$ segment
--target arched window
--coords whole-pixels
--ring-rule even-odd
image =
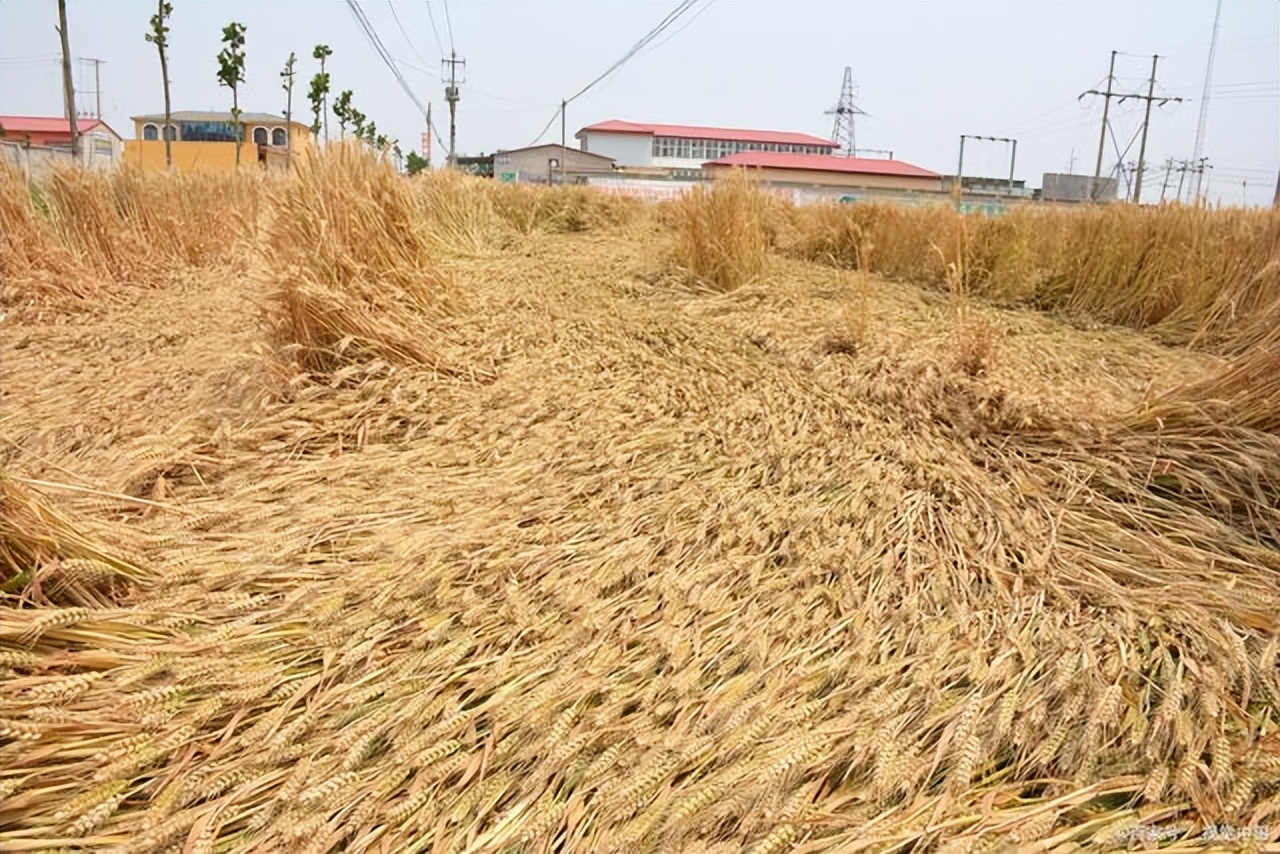
[[[288,143],[288,136],[286,131],[283,127],[278,127],[273,129],[271,133],[272,139],[272,145],[277,146],[286,146]]]
[[[144,141],[153,141],[159,138],[158,126],[148,123],[143,126],[143,137]]]
[[[253,130],[253,143],[260,145],[264,145],[268,144],[268,132],[266,128],[262,127],[255,127]]]
[[[175,125],[169,124],[165,129],[165,138],[170,141],[176,141],[178,138],[178,133]]]

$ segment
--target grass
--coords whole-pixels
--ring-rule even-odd
[[[1068,288],[1062,300],[1036,271],[1070,268],[1030,219],[955,221],[950,211],[785,209],[735,181],[654,210],[597,197],[579,189],[526,191],[446,175],[407,180],[347,148],[301,163],[288,179],[253,182],[67,175],[88,196],[127,186],[134,207],[85,206],[80,223],[55,184],[42,189],[57,222],[5,187],[5,289],[24,298],[0,335],[0,848],[197,851],[1078,850],[1178,828],[1175,851],[1201,847],[1208,824],[1260,831],[1274,848],[1280,807],[1280,339],[1255,331],[1280,296],[1248,276],[1267,276],[1264,214],[1165,209],[1114,226],[1146,234],[1147,254],[1200,263],[1161,242],[1182,235],[1216,258],[1217,282],[1251,312],[1213,314],[1225,298],[1172,266],[1133,258],[1144,239],[1115,238],[1088,263],[1113,292],[1124,274],[1150,279],[1129,298]],[[224,200],[252,196],[221,243],[126,243],[139,257],[123,258],[109,231],[161,229],[138,220],[189,192]],[[1044,214],[1060,234],[1088,234],[1102,212]],[[1163,320],[1117,307],[1150,307],[1161,288],[1184,296]],[[1168,319],[1199,305],[1204,315],[1180,327]],[[1233,261],[1216,235],[1240,232]],[[1112,327],[1061,313],[1091,308]]]

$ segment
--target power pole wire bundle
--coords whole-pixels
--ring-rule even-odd
[[[552,126],[558,115],[561,119],[562,129],[562,147],[566,145],[564,112],[567,105],[585,94],[623,66],[627,62],[646,47],[697,4],[698,0],[683,0],[659,22],[659,23],[637,42],[616,62],[573,95],[562,100],[560,107],[536,137],[529,144],[529,148],[537,144]]]

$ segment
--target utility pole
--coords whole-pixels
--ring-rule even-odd
[[[1145,163],[1145,152],[1148,135],[1149,123],[1156,76],[1156,69],[1158,61],[1158,55],[1153,55],[1153,61],[1148,93],[1146,99],[1146,105],[1143,124],[1133,198],[1133,204],[1139,204]]]
[[[1172,171],[1173,165],[1172,157],[1166,160],[1166,165],[1162,187],[1160,202],[1162,205],[1165,201],[1165,197]]]
[[[1112,50],[1106,92],[1099,93],[1095,90],[1090,90],[1082,94],[1078,99],[1083,98],[1085,94],[1101,94],[1104,98],[1104,108],[1097,159],[1095,169],[1094,181],[1090,189],[1091,200],[1096,201],[1098,197],[1097,187],[1101,174],[1108,124],[1109,106],[1110,101],[1114,94],[1113,89],[1115,62],[1118,51]]]
[[[1118,104],[1130,99],[1146,100],[1146,110],[1143,123],[1139,157],[1135,179],[1132,202],[1139,203],[1146,146],[1148,135],[1150,114],[1152,103],[1158,101],[1157,107],[1169,102],[1181,103],[1184,99],[1176,97],[1154,96],[1154,88],[1158,56],[1153,56],[1152,70],[1147,93],[1120,93],[1113,90],[1115,59],[1117,52],[1113,51],[1107,87],[1106,91],[1088,90],[1079,97],[1090,94],[1104,97],[1104,116],[1097,163],[1095,170],[1095,184],[1100,175],[1106,135],[1108,129],[1107,118],[1109,102],[1112,97],[1119,97]]]
[[[102,115],[101,93],[100,66],[104,61],[100,59],[90,58],[81,58],[79,61],[86,63],[91,63],[94,67],[94,80],[95,86],[94,91],[96,105],[95,118],[101,119]]]
[[[1003,142],[1011,145],[1011,156],[1008,183],[1008,190],[1011,197],[1014,193],[1014,175],[1017,141],[1016,139],[991,137],[965,134],[961,136],[959,162],[954,186],[960,189],[960,193],[963,193],[962,177],[963,171],[963,161],[965,140],[970,139],[995,142]]]
[[[1208,109],[1211,92],[1211,84],[1222,5],[1222,0],[1217,1],[1211,38],[1198,121],[1192,156],[1194,162],[1202,157],[1204,140],[1207,122]],[[1194,193],[1198,199],[1200,192],[1200,185],[1198,179]]]
[[[78,125],[78,118],[75,106],[75,92],[72,77],[71,62],[66,13],[66,0],[58,0],[59,25],[57,29],[61,42],[64,97],[64,109],[68,117],[72,155],[77,165],[82,165],[81,143]]]
[[[826,110],[825,114],[835,116],[831,139],[844,148],[845,156],[854,157],[857,151],[854,116],[865,113],[854,103],[855,93],[851,67],[845,67],[840,99],[836,107]]]
[[[1179,173],[1180,174],[1177,191],[1177,199],[1180,203],[1182,200],[1182,196],[1184,181],[1189,168],[1189,162],[1184,160],[1180,162]]]
[[[560,159],[561,183],[563,185],[565,181],[567,138],[566,115],[567,101],[562,99],[561,106],[561,142],[562,150]]]
[[[456,106],[459,99],[458,82],[456,74],[457,66],[462,64],[465,68],[465,60],[459,60],[456,56],[456,51],[451,51],[451,58],[442,60],[442,65],[448,65],[449,82],[445,89],[445,98],[449,105],[450,115],[450,129],[448,163],[449,168],[456,168]]]

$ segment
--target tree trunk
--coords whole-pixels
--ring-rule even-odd
[[[322,97],[323,123],[324,142],[327,146],[329,140],[328,133],[328,82],[326,79],[325,84],[325,90]],[[321,76],[323,80],[325,70],[325,61],[323,57],[321,57]]]
[[[170,135],[171,113],[170,84],[167,72],[167,59],[165,46],[162,42],[159,46],[160,62],[162,70],[162,78],[164,90],[164,126],[161,132],[165,144],[166,168],[172,170],[171,144]],[[159,9],[161,26],[164,26],[164,6],[165,0],[159,0]]]
[[[238,93],[237,89],[233,87],[233,131],[235,138],[235,163],[237,167],[240,165],[241,158],[242,136],[242,126],[238,105]]]
[[[291,80],[287,90],[286,115],[285,114],[286,123],[286,164],[291,166],[292,144],[291,112],[292,94],[292,82]]]
[[[67,29],[66,0],[58,0],[59,25],[58,30],[61,42],[64,97],[64,107],[69,123],[70,139],[73,158],[77,165],[83,165],[81,154],[81,144],[75,105],[75,92],[72,80],[70,48]]]

